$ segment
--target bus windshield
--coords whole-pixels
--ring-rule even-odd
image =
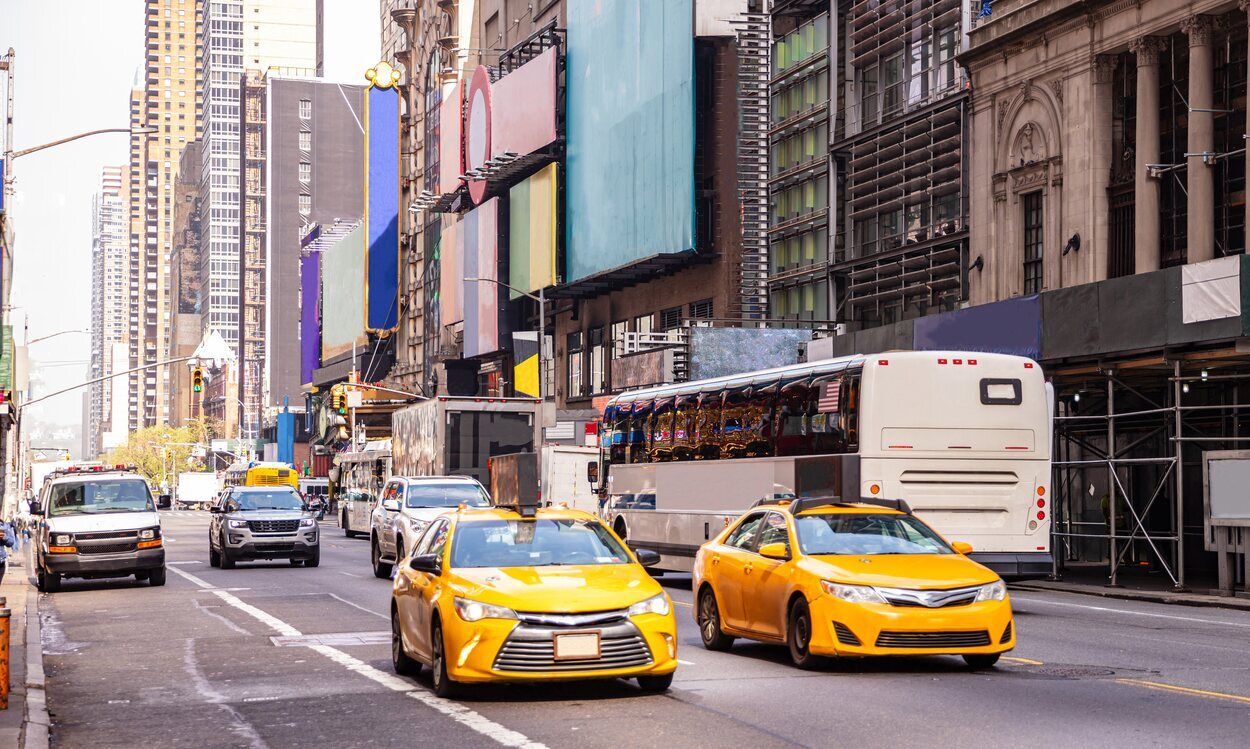
[[[456,530],[451,555],[451,568],[495,568],[576,565],[626,564],[630,557],[611,533],[598,522],[572,519],[550,520],[539,519],[518,521],[492,520],[462,522]]]
[[[406,506],[410,508],[455,507],[462,504],[472,507],[484,507],[489,505],[489,498],[481,487],[477,483],[460,482],[432,483],[420,482],[409,485],[406,497]]]
[[[47,510],[49,515],[98,514],[155,510],[147,484],[142,479],[126,479],[114,481],[88,481],[59,483],[51,487]]]
[[[804,554],[815,555],[939,554],[955,554],[949,545],[923,523],[911,516],[878,514],[819,514],[798,516],[794,522],[800,548]]]

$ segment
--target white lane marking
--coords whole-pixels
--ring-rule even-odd
[[[691,666],[696,665],[692,662],[680,659],[677,659],[678,663],[681,664]]]
[[[395,675],[384,672],[338,649],[324,645],[311,645],[310,649],[318,652],[352,671],[396,692],[400,692],[451,718],[464,726],[505,746],[521,749],[546,749],[545,745],[531,740],[521,733],[511,730],[460,704],[440,698],[423,690],[414,690],[411,683]],[[285,622],[223,590],[216,589],[210,584],[182,570],[171,568],[176,573],[217,596],[223,601],[262,622],[281,635],[288,637],[301,637],[302,633]]]
[[[355,603],[332,593],[328,593],[329,596],[343,603],[365,612],[379,617],[389,621],[389,616]]]
[[[202,606],[198,601],[193,599],[193,602],[197,609],[210,616],[219,620],[229,628],[237,633],[244,635],[250,635],[251,633],[223,616],[213,611],[208,607]]]
[[[253,590],[249,587],[234,587],[230,588],[223,588],[219,590],[223,590],[231,592],[246,591]],[[219,589],[210,587],[210,588],[202,589],[198,592],[212,592]]]
[[[1220,621],[1201,618],[1170,615],[1136,611],[1124,609],[1060,602],[1043,599],[1014,595],[1012,600],[1019,600],[1032,604],[1036,604],[1075,608],[1113,613],[1208,624],[1222,626],[1250,628],[1250,623]]]
[[[340,574],[357,578],[361,578],[365,576],[359,574],[340,570],[339,573]]]
[[[170,567],[166,567],[171,571],[188,580],[199,588],[206,589],[211,589],[216,587],[200,578],[182,570],[176,567]]]
[[[182,560],[178,561],[166,561],[167,566],[172,565],[182,565],[199,564],[203,564],[203,560]]]
[[[246,744],[254,749],[267,749],[267,745],[251,724],[236,710],[228,703],[225,696],[215,690],[200,669],[194,653],[194,639],[186,639],[184,650],[184,668],[189,675],[196,689],[206,702],[217,705],[229,715],[231,726],[231,731],[246,741]]]

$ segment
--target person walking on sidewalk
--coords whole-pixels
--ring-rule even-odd
[[[13,528],[12,523],[8,521],[0,521],[0,526],[3,530],[3,539],[0,543],[0,582],[3,581],[4,574],[7,568],[8,556],[8,549],[13,548],[16,544],[16,540]]]

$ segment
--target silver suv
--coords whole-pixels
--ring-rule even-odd
[[[371,559],[375,577],[386,578],[390,576],[394,565],[412,549],[432,520],[441,514],[460,505],[472,507],[490,506],[490,497],[482,485],[472,478],[460,476],[440,476],[406,477],[395,476],[388,481],[377,504],[371,513]]]
[[[209,529],[209,562],[211,566],[232,569],[237,561],[263,559],[289,559],[292,566],[318,567],[320,554],[318,524],[298,492],[290,487],[236,486],[224,490],[210,509],[212,516]]]

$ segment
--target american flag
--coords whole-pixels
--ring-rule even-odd
[[[828,413],[837,412],[839,408],[840,381],[822,383],[817,408],[818,413]]]

